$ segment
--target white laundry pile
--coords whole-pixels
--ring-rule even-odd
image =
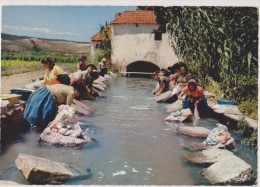
[[[90,138],[83,135],[83,131],[79,125],[78,118],[75,114],[75,109],[67,105],[60,105],[59,107],[57,116],[55,118],[42,133],[41,135],[41,139],[46,143],[53,145],[72,146],[80,146],[89,142]]]
[[[181,122],[187,119],[192,118],[193,115],[190,109],[189,108],[187,109],[183,109],[179,111],[173,112],[167,117],[166,116],[165,121],[168,121]]]

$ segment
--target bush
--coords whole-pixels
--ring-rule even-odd
[[[244,118],[238,121],[238,133],[239,131],[242,137],[241,138],[241,143],[247,145],[248,145],[255,148],[256,150],[257,148],[257,130],[255,130],[251,127],[249,125],[247,121]]]
[[[256,98],[252,100],[241,101],[239,104],[239,108],[242,113],[246,116],[253,119],[257,120],[258,118],[258,101]]]

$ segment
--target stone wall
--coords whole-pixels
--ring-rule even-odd
[[[159,26],[155,25],[139,25],[137,28],[135,24],[129,24],[127,25],[122,24],[118,25],[113,25],[112,30],[112,64],[118,67],[119,71],[122,72],[126,71],[126,67],[130,64],[137,61],[145,61],[150,62],[162,68],[166,68],[172,65],[177,62],[178,62],[178,58],[170,44],[167,33],[162,33],[162,40],[155,40],[154,37],[153,29],[155,29]]]

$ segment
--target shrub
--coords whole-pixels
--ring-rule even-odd
[[[255,130],[251,127],[249,125],[247,121],[244,118],[238,121],[238,133],[239,131],[242,137],[241,138],[241,143],[248,145],[257,149],[257,130]]]

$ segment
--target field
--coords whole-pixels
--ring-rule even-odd
[[[2,60],[1,63],[1,72],[2,76],[8,76],[22,73],[36,71],[40,70],[44,70],[43,66],[40,61],[30,61],[12,60]],[[56,65],[60,66],[63,70],[69,73],[76,71],[76,62],[74,63],[57,63]]]

